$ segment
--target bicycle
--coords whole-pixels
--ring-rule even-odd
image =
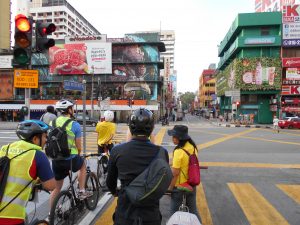
[[[94,156],[98,156],[99,157],[97,163],[97,175],[100,187],[102,188],[106,187],[107,170],[109,155],[109,150],[107,145],[105,143],[103,146],[104,153],[95,153],[90,155]]]
[[[97,206],[100,194],[99,189],[99,183],[97,177],[95,173],[91,172],[89,164],[87,166],[86,171],[87,175],[86,179],[85,186],[86,191],[94,193],[91,196],[83,200],[80,200],[77,195],[74,185],[78,178],[77,175],[73,181],[72,176],[72,171],[69,171],[69,175],[68,175],[70,183],[67,189],[60,192],[56,197],[51,208],[49,218],[49,225],[66,224],[74,224],[76,217],[76,213],[82,211],[85,207],[90,210],[94,210]],[[87,158],[92,156],[92,154],[88,154],[81,157]]]

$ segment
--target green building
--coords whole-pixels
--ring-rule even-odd
[[[220,114],[234,118],[244,117],[249,118],[252,113],[255,123],[271,123],[273,116],[279,113],[278,103],[280,99],[281,79],[282,70],[281,65],[281,12],[267,12],[265,13],[252,13],[238,14],[224,38],[221,42],[218,49],[218,56],[221,58],[218,64],[217,85],[217,94],[219,98]]]

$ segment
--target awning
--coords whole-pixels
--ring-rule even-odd
[[[126,105],[110,105],[102,106],[101,109],[98,105],[94,105],[94,110],[104,110],[123,111],[134,110],[140,108],[145,108],[149,110],[152,110],[157,111],[158,109],[158,105],[132,105],[132,108]],[[0,104],[0,111],[16,111],[21,109],[25,104]],[[33,111],[46,111],[48,104],[30,104],[30,110]],[[82,111],[83,109],[83,105],[75,105],[74,109]],[[91,110],[91,105],[86,105],[86,110]]]

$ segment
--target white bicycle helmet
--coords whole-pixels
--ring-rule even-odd
[[[63,99],[57,102],[56,103],[55,107],[58,111],[62,112],[67,111],[68,108],[73,106],[74,105],[71,101]]]
[[[109,122],[113,121],[114,117],[114,113],[113,112],[108,110],[109,111],[105,111],[104,114],[105,121]]]

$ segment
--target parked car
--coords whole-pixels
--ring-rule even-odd
[[[98,121],[96,119],[90,118],[87,114],[85,117],[86,121],[86,125],[90,125],[94,127],[97,125]],[[82,125],[83,123],[83,115],[77,115],[76,117],[76,121],[80,124]]]
[[[286,128],[296,128],[300,129],[300,118],[298,117],[287,117],[282,120],[279,120],[278,126],[283,129]]]

